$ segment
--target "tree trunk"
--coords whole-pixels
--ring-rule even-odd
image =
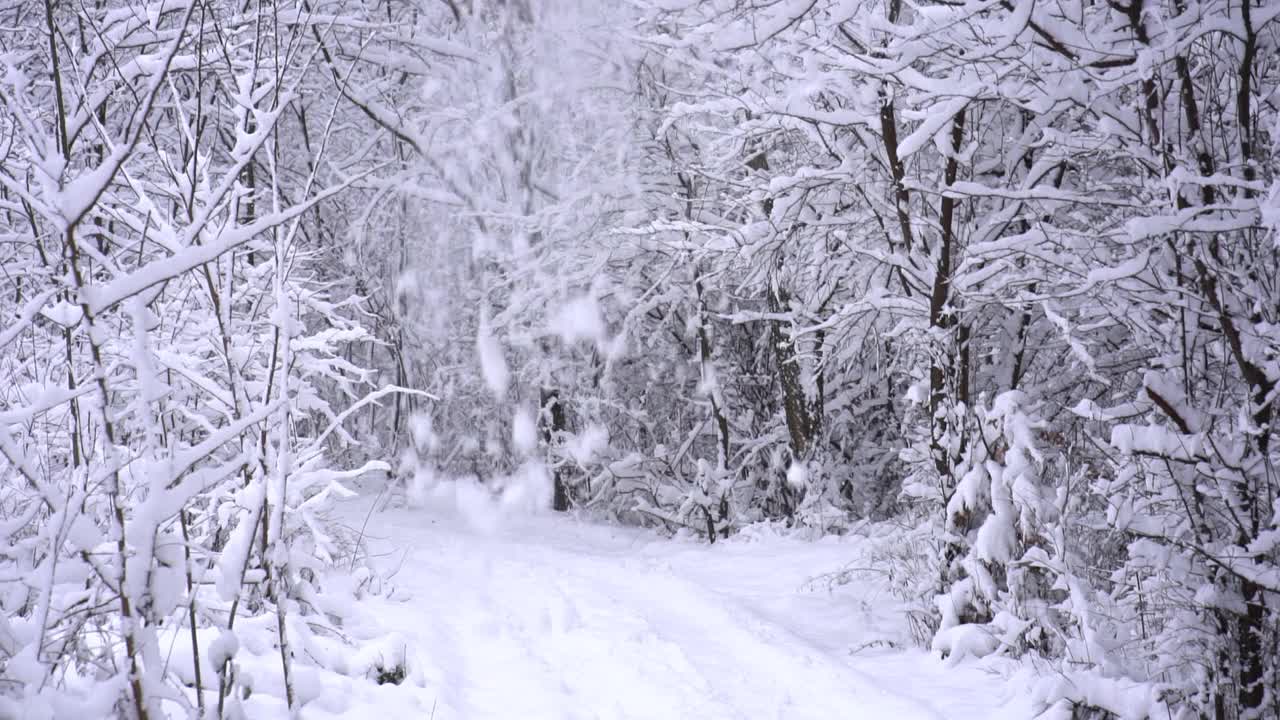
[[[550,448],[552,444],[557,443],[561,434],[565,429],[565,416],[563,404],[559,397],[559,390],[552,388],[542,388],[540,394],[542,431],[544,443]],[[555,467],[552,471],[554,491],[553,498],[553,510],[558,511],[567,511],[570,507],[570,497],[560,469]]]

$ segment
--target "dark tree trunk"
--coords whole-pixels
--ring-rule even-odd
[[[816,446],[821,422],[819,399],[811,402],[804,387],[799,357],[794,340],[781,321],[773,321],[772,342],[783,399],[784,410],[792,452],[796,461],[809,460]],[[782,313],[787,311],[788,293],[780,288],[770,288],[768,297],[771,313]]]
[[[544,443],[549,447],[559,441],[560,435],[565,429],[565,416],[563,404],[560,399],[558,390],[551,388],[543,388],[540,393],[542,434]],[[554,488],[553,501],[553,510],[558,511],[567,511],[570,506],[570,497],[560,469],[556,468],[552,471]]]
[[[954,221],[956,199],[944,195],[940,204],[941,243],[938,252],[930,298],[929,324],[931,328],[949,332],[957,323],[956,313],[948,307],[951,301],[952,261],[956,243]],[[929,408],[932,423],[931,448],[936,470],[948,489],[952,488],[950,461],[942,444],[942,438],[948,430],[948,421],[940,415],[945,402],[947,376],[955,371],[958,362],[941,349],[935,352],[930,369],[930,396]],[[953,120],[951,137],[952,153],[947,159],[944,172],[944,183],[948,187],[955,182],[958,172],[957,154],[963,139],[964,123],[963,109]]]

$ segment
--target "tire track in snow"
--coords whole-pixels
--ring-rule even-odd
[[[415,662],[439,666],[423,676],[441,683],[436,720],[502,718],[574,720],[628,720],[689,717],[704,720],[736,720],[740,718],[933,720],[994,717],[1000,704],[992,689],[999,686],[999,678],[977,678],[978,670],[957,674],[925,655],[891,652],[882,663],[848,656],[840,641],[813,634],[832,624],[802,623],[778,608],[793,608],[798,568],[787,567],[787,558],[806,558],[808,567],[842,555],[848,548],[798,544],[764,548],[783,554],[772,558],[747,545],[709,548],[662,540],[634,531],[577,524],[562,518],[521,519],[495,532],[479,533],[439,510],[393,510],[380,513],[373,550],[410,547],[396,582],[410,600],[387,613],[383,624],[410,639]],[[840,616],[842,599],[810,599],[822,617],[838,624],[854,620]]]
[[[629,603],[669,640],[677,643],[705,676],[714,676],[713,682],[724,688],[715,694],[734,710],[732,718],[883,718],[946,720],[930,703],[889,690],[869,675],[851,667],[841,658],[833,657],[785,627],[754,612],[725,595],[707,589],[673,572],[620,570],[614,565],[592,560],[589,573],[584,566],[570,569],[580,592],[593,593],[618,603]],[[539,548],[537,562],[547,569],[564,567],[561,560]]]

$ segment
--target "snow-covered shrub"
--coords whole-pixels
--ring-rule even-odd
[[[1083,403],[1076,411],[1099,420],[1130,416],[1134,409],[1158,414],[1164,422],[1110,422],[1111,471],[1096,480],[1095,492],[1109,500],[1098,519],[1125,541],[1123,556],[1100,586],[1102,594],[1071,598],[1084,635],[1073,652],[1092,656],[1106,672],[1176,688],[1197,688],[1184,701],[1201,708],[1219,707],[1238,713],[1251,677],[1260,689],[1271,687],[1275,678],[1266,670],[1264,657],[1272,657],[1278,637],[1266,619],[1278,561],[1270,538],[1277,521],[1273,513],[1249,511],[1249,496],[1273,482],[1262,469],[1275,460],[1259,462],[1257,439],[1231,422],[1241,415],[1229,410],[1219,423],[1208,420],[1216,412],[1199,410],[1161,373],[1148,373],[1138,402],[1110,410]],[[1247,541],[1250,524],[1240,525],[1240,519],[1254,512],[1259,540]]]
[[[961,475],[946,506],[946,532],[954,539],[955,555],[944,572],[950,583],[936,601],[941,623],[932,647],[948,655],[985,655],[996,651],[1019,654],[1033,648],[1045,652],[1057,641],[1055,624],[1049,616],[1050,576],[1046,570],[1059,550],[1051,545],[1046,532],[1059,517],[1052,486],[1042,478],[1045,462],[1035,437],[1044,426],[1021,391],[1009,391],[994,398],[988,408],[979,400],[973,432],[956,471]]]
[[[386,466],[379,462],[345,464],[337,453],[351,437],[344,425],[357,409],[388,393],[369,395],[371,375],[347,359],[352,347],[373,341],[361,322],[361,299],[332,267],[319,208],[357,179],[325,171],[338,102],[303,108],[296,99],[317,78],[315,36],[307,23],[276,23],[232,4],[107,3],[87,8],[51,3],[27,9],[41,22],[4,22],[3,88],[0,232],[14,248],[2,255],[6,322],[0,334],[0,364],[6,377],[0,422],[0,572],[7,578],[0,599],[0,715],[20,717],[234,717],[257,685],[291,708],[308,700],[294,669],[335,653],[310,652],[342,614],[342,584],[328,582],[341,548],[323,513],[346,479]],[[305,151],[279,152],[302,134]],[[266,50],[308,44],[301,55]],[[54,31],[61,26],[81,28],[76,38]]]

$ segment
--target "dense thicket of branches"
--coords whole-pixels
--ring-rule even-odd
[[[708,504],[731,510],[716,519],[730,526],[756,512],[827,525],[830,505],[854,516],[882,506],[900,476],[904,511],[933,530],[937,602],[924,622],[936,648],[949,653],[1034,652],[1064,660],[1066,699],[1121,712],[1119,679],[1150,681],[1152,705],[1214,717],[1276,716],[1280,586],[1275,405],[1280,371],[1280,239],[1276,235],[1279,7],[1259,2],[905,3],[879,2],[698,3],[653,14],[643,82],[657,95],[673,196],[684,201],[643,226],[685,247],[697,294],[667,317],[692,316],[711,353],[687,353],[688,363],[715,364],[717,383],[705,396],[709,414],[727,419],[726,452],[716,456],[707,428],[703,453],[730,481],[715,488]],[[764,439],[806,478],[798,500],[777,467],[760,467],[751,449]],[[766,340],[771,347],[743,353],[738,334]],[[720,500],[746,491],[748,509]],[[766,391],[751,395],[761,374],[771,379]]]
[[[1037,654],[1055,663],[1045,707],[1212,718],[1280,717],[1280,483],[1276,409],[1280,369],[1280,5],[1256,0],[1117,0],[1113,2],[803,0],[622,3],[515,0],[43,2],[0,5],[0,369],[0,473],[0,701],[18,709],[92,696],[136,716],[237,713],[236,616],[270,619],[290,706],[291,633],[311,634],[322,593],[315,577],[338,549],[316,514],[335,480],[389,463],[414,494],[459,477],[497,493],[550,483],[547,502],[716,538],[762,520],[838,533],[865,519],[896,518],[924,553],[906,584],[922,639],[948,655]],[[173,670],[156,649],[179,632],[212,661],[213,678]]]
[[[236,632],[268,629],[277,647],[286,704],[294,706],[294,645],[324,619],[296,620],[324,603],[315,580],[339,549],[317,515],[339,479],[380,466],[378,462],[335,470],[328,459],[349,438],[342,414],[369,390],[370,374],[348,360],[350,348],[373,338],[363,325],[362,297],[332,260],[347,229],[335,200],[382,164],[363,141],[336,86],[342,76],[318,38],[345,36],[348,26],[306,7],[248,3],[9,3],[0,13],[0,260],[4,295],[0,350],[0,451],[3,463],[0,527],[0,713],[7,717],[237,715],[243,696]],[[179,639],[187,657],[172,660]]]

